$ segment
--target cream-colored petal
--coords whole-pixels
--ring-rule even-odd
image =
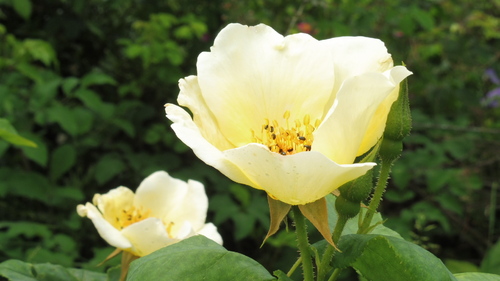
[[[150,216],[161,218],[167,218],[172,209],[177,208],[188,192],[187,185],[185,182],[179,179],[173,178],[165,171],[158,171],[153,173],[143,180],[137,189],[134,201],[134,205],[145,209],[151,211]]]
[[[196,125],[205,139],[220,150],[224,150],[234,148],[221,133],[214,115],[207,106],[199,87],[197,76],[189,76],[179,81],[180,92],[177,100],[180,106],[188,107],[193,114],[194,119],[193,120]]]
[[[94,205],[90,203],[86,203],[85,205],[78,205],[77,210],[78,214],[83,217],[88,217],[92,222],[96,228],[99,234],[106,242],[112,246],[122,249],[128,249],[133,246],[128,239],[117,229],[110,224],[106,219],[104,219],[101,213]]]
[[[171,238],[170,238],[167,233],[165,226],[159,218],[149,218],[133,224],[123,229],[122,233],[131,243],[133,247],[130,251],[134,254],[141,257],[149,254],[159,249],[177,242],[180,240]]]
[[[208,201],[203,184],[197,181],[192,180],[188,180],[188,182],[184,184],[184,188],[188,191],[185,195],[178,203],[175,207],[170,210],[166,218],[168,221],[173,223],[171,230],[172,235],[176,236],[183,222],[189,222],[192,228],[197,229],[201,228],[205,222],[208,206]]]
[[[213,113],[222,134],[236,147],[248,144],[252,138],[252,131],[260,131],[266,119],[279,121],[280,125],[285,126],[284,113],[290,110],[290,120],[301,119],[309,113],[312,121],[325,115],[325,103],[331,98],[334,82],[334,64],[327,46],[306,34],[296,34],[284,37],[266,25],[259,25],[251,27],[231,23],[219,33],[210,52],[199,54],[197,65],[199,86],[207,106]]]
[[[203,137],[190,116],[186,111],[178,106],[171,104],[167,104],[165,108],[168,117],[173,123],[171,126],[179,139],[185,144],[192,149],[196,156],[209,165],[215,168],[233,180],[244,184],[251,185],[245,174],[236,166],[225,158],[221,151],[215,147]]]
[[[177,233],[173,234],[171,231],[171,236],[175,237],[175,238],[180,240],[188,238],[196,234],[195,230],[193,229],[192,224],[188,221],[184,221],[180,226],[178,229]]]
[[[397,86],[399,82],[380,73],[366,73],[361,75],[352,77],[348,79],[344,82],[337,95],[337,100],[338,104],[335,109],[330,112],[320,126],[314,133],[314,142],[311,150],[319,151],[334,161],[341,164],[348,164],[353,163],[359,149],[373,117],[380,104],[390,95]],[[366,141],[368,143],[375,143],[379,135],[379,131],[370,135],[374,138]],[[404,75],[396,75],[398,80]]]
[[[342,82],[351,77],[370,72],[376,72],[381,73],[393,67],[393,61],[384,44],[381,40],[373,38],[361,37],[338,37],[320,41],[323,44],[327,45],[332,55],[335,65],[335,78],[337,82],[334,88],[334,92],[337,92],[340,88]]]
[[[121,186],[111,190],[105,194],[95,194],[93,199],[93,203],[97,206],[102,213],[103,217],[109,222],[116,228],[118,228],[118,225],[116,221],[117,214],[121,214],[123,210],[127,209],[133,205],[134,196],[134,192],[126,187]]]
[[[197,233],[206,237],[212,240],[221,245],[223,244],[223,240],[220,234],[218,233],[217,228],[216,226],[211,223],[208,223],[204,225]]]
[[[300,205],[309,203],[317,200],[325,196],[343,184],[364,174],[376,164],[372,163],[357,164],[345,165],[339,165],[320,153],[315,151],[298,153],[293,155],[283,156],[277,153],[272,153],[265,146],[253,144],[234,149],[223,151],[228,160],[241,168],[252,181],[252,187],[264,190],[273,197],[278,200],[291,205]]]
[[[389,71],[384,72],[385,77],[386,76],[397,86],[389,95],[380,105],[377,109],[371,120],[362,142],[358,150],[357,155],[361,155],[366,152],[375,145],[378,140],[382,135],[385,128],[386,121],[392,105],[397,99],[399,94],[399,83],[408,76],[413,74],[404,67],[400,66],[397,66]]]

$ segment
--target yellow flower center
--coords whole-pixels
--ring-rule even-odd
[[[122,229],[130,225],[138,222],[148,218],[150,217],[150,210],[145,210],[141,207],[139,207],[131,206],[127,208],[122,210],[118,215],[117,213],[116,222],[118,225],[118,229]]]
[[[130,225],[141,221],[151,217],[151,211],[140,207],[131,206],[125,209],[120,212],[116,218],[116,223],[118,226],[117,228],[121,230]],[[168,222],[162,221],[166,227],[167,234],[172,238],[171,233],[172,227],[174,226],[174,222]]]
[[[253,142],[254,142],[266,145],[270,151],[284,155],[291,155],[297,153],[311,150],[313,140],[313,132],[319,125],[321,121],[317,119],[313,126],[310,122],[310,115],[305,115],[302,120],[296,119],[291,125],[289,120],[290,116],[290,111],[286,111],[282,117],[285,119],[286,127],[280,126],[277,120],[270,121],[266,118],[259,136],[252,130]]]

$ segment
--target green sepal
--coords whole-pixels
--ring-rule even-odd
[[[400,87],[398,99],[393,103],[387,119],[386,126],[384,133],[384,139],[398,140],[401,141],[405,137],[409,135],[411,128],[412,121],[409,102],[408,93],[407,79],[405,79],[400,83]]]
[[[291,208],[291,205],[285,203],[274,199],[269,196],[268,197],[268,201],[270,212],[270,225],[269,230],[261,246],[262,247],[267,239],[278,231],[281,223],[289,212]]]

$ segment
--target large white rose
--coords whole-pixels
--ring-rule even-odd
[[[376,163],[354,163],[356,157],[368,151],[382,135],[391,105],[398,97],[399,83],[411,73],[403,66],[393,66],[393,60],[381,40],[363,37],[342,37],[319,41],[306,34],[295,34],[284,37],[264,24],[251,27],[231,23],[219,33],[210,52],[204,52],[199,55],[197,63],[197,76],[190,76],[180,80],[179,105],[186,107],[192,112],[192,116],[178,105],[166,104],[167,117],[173,122],[172,127],[176,134],[201,160],[217,169],[234,181],[264,190],[273,198],[291,205],[305,204],[318,200],[345,183],[366,173]]]

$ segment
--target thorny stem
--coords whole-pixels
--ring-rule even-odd
[[[335,250],[335,249],[332,245],[328,244],[326,249],[323,255],[318,271],[318,276],[317,280],[320,281],[324,280],[326,275],[331,268],[329,264],[334,254]],[[335,244],[338,244],[340,237],[348,219],[347,217],[343,216],[339,216],[338,220],[333,233],[332,238]]]
[[[386,188],[392,162],[386,163],[382,160],[381,166],[380,173],[377,184],[375,188],[374,194],[369,204],[367,212],[361,226],[358,231],[358,234],[366,234],[370,228],[370,225],[374,215],[379,205]]]
[[[292,209],[294,217],[298,246],[301,256],[303,273],[304,277],[304,281],[313,281],[314,278],[312,262],[307,233],[305,218],[297,206],[293,206]]]

